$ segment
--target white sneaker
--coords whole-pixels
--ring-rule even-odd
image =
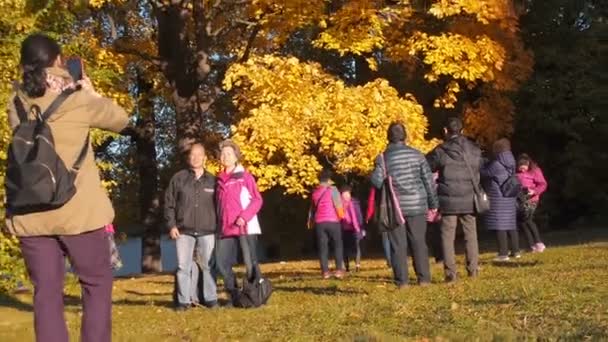
[[[496,257],[492,260],[495,262],[506,262],[510,260],[509,256],[500,256],[500,255]]]

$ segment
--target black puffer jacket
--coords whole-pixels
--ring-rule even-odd
[[[451,137],[427,155],[427,160],[432,171],[439,172],[438,185],[437,191],[439,199],[439,204],[440,212],[447,215],[454,214],[474,214],[474,193],[473,181],[479,187],[480,180],[479,171],[481,164],[481,151],[477,145],[467,138],[461,135]],[[463,152],[463,147],[467,154],[467,158],[474,174],[474,178],[472,181],[470,173],[464,161]]]

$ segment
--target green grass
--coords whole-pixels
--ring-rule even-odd
[[[440,265],[433,265],[434,284],[424,288],[413,286],[400,292],[391,284],[390,275],[382,260],[365,260],[362,272],[350,275],[346,280],[320,281],[317,261],[304,261],[262,265],[263,271],[273,280],[275,291],[267,307],[250,310],[224,308],[217,310],[196,309],[183,313],[174,313],[170,307],[172,277],[165,275],[116,280],[114,293],[113,332],[115,341],[198,341],[259,340],[323,341],[336,340],[374,341],[411,340],[503,341],[518,340],[608,340],[608,229],[588,229],[556,233],[547,236],[548,250],[542,254],[525,254],[520,261],[501,266],[490,263],[495,254],[489,252],[482,255],[480,278],[473,280],[466,279],[449,286],[442,283],[442,269]],[[24,341],[33,339],[30,296],[3,298],[0,307],[0,341]],[[77,297],[78,287],[70,287],[68,291],[71,296],[65,309],[72,340],[78,340],[80,309]],[[460,255],[460,271],[464,273]]]

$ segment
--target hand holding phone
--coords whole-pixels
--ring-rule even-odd
[[[66,60],[65,64],[68,71],[72,77],[75,82],[77,82],[83,79],[84,74],[83,69],[83,63],[81,58],[77,57],[71,57],[67,59]]]

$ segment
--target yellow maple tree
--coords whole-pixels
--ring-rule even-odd
[[[233,129],[234,140],[240,144],[247,164],[253,174],[258,177],[258,184],[262,190],[281,185],[288,193],[305,195],[312,185],[317,184],[317,175],[323,164],[331,163],[337,172],[365,175],[372,170],[374,158],[386,147],[386,129],[391,122],[398,121],[404,123],[408,130],[408,143],[427,152],[438,142],[424,138],[428,122],[421,107],[411,95],[400,96],[386,80],[378,79],[363,86],[349,87],[340,80],[326,73],[319,64],[302,62],[294,57],[282,57],[267,55],[253,58],[247,62],[235,65],[228,70],[225,80],[225,89],[238,91],[235,101],[244,116]]]

